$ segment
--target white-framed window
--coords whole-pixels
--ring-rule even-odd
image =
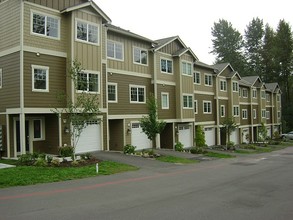
[[[147,65],[148,63],[148,51],[145,49],[134,47],[133,50],[133,62],[137,64]]]
[[[107,57],[109,58],[118,60],[123,61],[124,59],[124,48],[123,43],[118,42],[109,40],[107,42]]]
[[[60,39],[60,18],[55,16],[44,14],[40,12],[32,11],[31,12],[31,33],[34,34],[41,36],[43,36],[55,39]]]
[[[281,98],[280,94],[277,94],[277,102],[280,102]]]
[[[266,119],[270,119],[270,111],[266,111]]]
[[[234,81],[232,83],[232,88],[233,92],[238,92],[239,90],[239,86],[238,82]]]
[[[183,97],[183,108],[186,109],[191,109],[193,108],[193,104],[194,100],[193,99],[193,95],[188,94],[184,94]]]
[[[227,81],[225,80],[220,80],[220,91],[227,91]]]
[[[165,92],[162,92],[161,95],[161,105],[162,109],[169,109],[169,93]]]
[[[206,114],[211,114],[212,112],[212,102],[210,101],[203,101],[203,113]]]
[[[277,118],[280,119],[281,119],[281,112],[279,110],[277,113]]]
[[[194,79],[193,77],[194,83],[195,84],[196,84],[200,85],[201,83],[201,77],[200,72],[195,72],[193,73]]]
[[[118,101],[118,90],[117,83],[110,83],[109,81],[108,86],[108,102],[117,103]]]
[[[91,23],[90,22],[77,19],[76,20],[76,40],[78,41],[85,42],[98,45],[99,43],[99,27],[97,24]]]
[[[242,94],[242,90],[239,86],[239,96],[240,98]]]
[[[252,95],[255,100],[257,97],[257,90],[255,89],[252,90]]]
[[[262,118],[266,118],[266,110],[262,109],[261,112]]]
[[[3,84],[3,77],[2,68],[0,68],[0,90],[2,88]]]
[[[225,117],[225,105],[221,105],[220,108],[220,115],[221,117]]]
[[[205,86],[212,86],[213,84],[212,75],[208,74],[206,74],[204,75],[205,79]]]
[[[145,103],[146,101],[146,87],[144,86],[135,85],[131,85],[129,86],[130,92],[130,103]]]
[[[266,101],[269,102],[270,102],[270,94],[268,93],[266,93]]]
[[[49,92],[49,67],[46,66],[32,65],[32,91],[43,92]]]
[[[160,62],[161,64],[161,72],[165,73],[169,73],[169,74],[173,73],[173,61],[168,59],[164,59],[162,58]]]
[[[266,94],[264,90],[262,90],[261,93],[261,97],[262,99],[266,99]]]
[[[233,106],[233,114],[235,117],[239,117],[239,112],[240,114],[239,110],[239,106],[238,105],[234,105],[236,106]]]
[[[257,117],[257,110],[255,109],[253,109],[253,119],[256,119]]]
[[[33,126],[33,139],[34,141],[45,140],[45,132],[44,119],[34,119],[32,120]]]
[[[182,74],[185,75],[192,76],[192,64],[188,62],[183,62],[181,63],[182,67]]]
[[[98,93],[100,92],[100,88],[99,84],[100,80],[100,75],[98,72],[94,72],[86,70],[85,71],[78,73],[77,85],[77,89],[79,92]]]
[[[247,109],[242,109],[242,119],[248,119],[248,113]]]
[[[242,91],[242,97],[244,98],[248,98],[248,90],[245,88],[243,88]]]
[[[198,114],[198,101],[196,100],[194,100],[194,113],[197,114]]]

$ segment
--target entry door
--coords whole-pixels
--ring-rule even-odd
[[[20,153],[21,152],[20,137],[20,123],[18,119],[16,122],[16,139],[17,149],[17,153]],[[26,136],[25,140],[26,152],[29,152],[30,147],[29,144],[30,140],[29,139],[29,121],[26,120],[25,123],[25,138]]]

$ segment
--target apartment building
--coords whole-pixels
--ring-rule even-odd
[[[81,136],[75,152],[80,153],[101,150],[122,150],[124,145],[131,144],[140,149],[151,148],[152,144],[142,132],[139,120],[148,114],[146,102],[152,93],[157,100],[158,104],[158,118],[167,122],[165,129],[156,141],[158,147],[173,149],[176,142],[182,142],[186,148],[194,146],[195,128],[200,125],[204,128],[207,145],[219,145],[225,141],[221,130],[221,122],[227,117],[234,117],[239,127],[230,137],[236,143],[256,141],[258,128],[263,121],[266,125],[270,135],[279,130],[281,113],[281,91],[277,84],[265,84],[257,77],[243,77],[229,64],[210,65],[200,62],[194,52],[177,36],[156,40],[152,40],[111,24],[111,20],[94,2],[85,0],[44,0],[0,0],[0,125],[1,143],[6,157],[12,157],[29,152],[58,153],[58,147],[71,144],[69,135],[67,131],[70,124],[62,114],[58,116],[51,110],[65,108],[67,103],[58,101],[57,94],[63,91],[73,102],[79,96],[81,89],[75,87],[68,73],[74,59],[80,62],[84,70],[81,74],[87,86],[81,90],[98,96],[101,114],[97,116],[97,120],[90,121]]]

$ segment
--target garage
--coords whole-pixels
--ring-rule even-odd
[[[230,141],[234,143],[235,144],[239,144],[239,129],[237,129],[231,133],[230,137]]]
[[[191,126],[188,124],[186,125],[178,125],[178,136],[179,142],[181,142],[182,143],[184,148],[194,147],[193,146],[193,142]]]
[[[206,145],[209,146],[214,146],[215,144],[215,129],[212,127],[208,127],[204,128],[205,133],[205,137]]]
[[[132,123],[131,138],[131,144],[134,146],[136,146],[136,150],[140,150],[145,149],[152,148],[152,144],[150,140],[149,140],[147,136],[142,130],[140,123]]]
[[[268,138],[272,138],[272,136],[271,127],[269,126],[267,126],[267,136]]]
[[[92,120],[94,121],[88,121],[86,127],[81,134],[77,145],[76,148],[76,153],[83,153],[97,151],[102,150],[101,131],[101,124],[96,120]]]

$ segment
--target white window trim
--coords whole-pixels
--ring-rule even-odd
[[[266,93],[266,102],[270,102],[271,98],[270,94],[268,93]]]
[[[100,77],[100,72],[96,71],[87,70],[83,70],[82,73],[87,74],[87,90],[78,90],[78,88],[76,89],[77,93],[81,93],[96,94],[100,94],[100,86],[101,88],[100,84],[101,86]],[[98,75],[98,91],[88,91],[88,75],[90,74],[94,74]]]
[[[232,81],[232,91],[235,92],[239,92],[239,83],[236,81]],[[234,84],[237,85],[235,89],[234,87]]]
[[[257,99],[257,90],[255,89],[252,90],[252,95],[254,99]]]
[[[146,86],[138,85],[130,84],[129,87],[129,99],[130,103],[135,104],[145,104],[146,102],[146,93],[147,95],[146,90]],[[131,88],[144,88],[144,100],[143,102],[135,101],[131,101]]]
[[[242,119],[248,119],[248,113],[247,109],[242,109]]]
[[[277,118],[280,119],[281,117],[281,111],[277,111]]]
[[[196,114],[198,114],[198,100],[194,100],[194,108],[196,108],[196,111],[193,112]]]
[[[190,77],[193,77],[193,72],[192,63],[188,61],[181,61],[181,69],[182,75]],[[190,74],[186,73],[183,72],[183,66],[184,62],[187,66],[187,64],[191,65],[191,69],[190,67],[191,73]]]
[[[3,86],[3,71],[1,67],[0,70],[0,90]]]
[[[203,101],[203,114],[212,114],[212,102],[210,101]],[[210,112],[205,112],[205,108],[204,107],[205,103],[209,103],[210,105]]]
[[[35,10],[31,10],[31,14],[30,23],[31,21],[30,27],[31,25],[30,30],[30,34],[33,35],[47,38],[56,40],[60,40],[61,30],[60,32],[61,28],[60,26],[61,22],[60,23],[61,18],[57,16],[41,12]],[[51,17],[57,19],[58,21],[58,37],[47,36],[46,34],[40,34],[33,32],[33,14],[37,14],[42,15],[47,17]]]
[[[257,117],[257,113],[256,109],[253,109],[253,119],[256,119]]]
[[[133,47],[132,54],[133,52],[133,63],[137,65],[139,65],[148,66],[149,58],[148,50],[144,48],[138,47]],[[146,51],[147,53],[147,60],[146,64],[143,64],[141,61],[142,61],[141,57],[140,57],[140,62],[139,63],[135,61],[134,56],[135,53],[134,52],[135,49],[139,49],[140,51],[140,56],[141,56],[141,51]]]
[[[116,41],[111,40],[107,40],[107,44],[108,42],[112,42],[114,45],[114,55],[115,57],[109,57],[108,54],[108,50],[107,53],[107,58],[111,59],[112,60],[120,61],[124,61],[124,43]],[[122,59],[120,59],[116,58],[115,54],[116,49],[115,45],[116,47],[116,44],[120,44],[122,47]]]
[[[248,98],[248,89],[246,88],[242,88],[242,97],[244,98]],[[246,94],[245,92],[246,90]],[[245,93],[245,94],[244,95],[244,93]]]
[[[220,91],[225,92],[227,92],[227,80],[220,80],[220,87]],[[222,89],[221,86],[222,88],[222,83],[224,83],[225,86],[224,87],[226,88]]]
[[[193,109],[194,101],[193,102],[194,99],[193,94],[183,93],[182,96],[182,103],[183,109]],[[186,107],[184,107],[184,96],[191,97],[192,100],[191,104],[193,105]]]
[[[88,44],[99,46],[100,44],[100,28],[98,24],[91,22],[90,22],[86,20],[76,18],[75,21],[75,41]],[[87,25],[87,40],[82,40],[77,38],[77,23],[79,22],[86,23]],[[91,25],[97,27],[97,43],[92,42],[88,41],[88,25]]]
[[[239,117],[240,115],[240,109],[239,105],[233,105],[233,115],[235,117]],[[236,108],[238,109],[237,113],[239,114],[235,114],[235,110],[234,109]]]
[[[31,122],[32,124],[32,128],[33,136],[32,134],[33,140],[34,141],[40,141],[45,140],[45,120],[42,116],[41,118],[33,118]],[[34,135],[34,121],[36,120],[40,120],[41,126],[40,125],[41,129],[41,137],[39,138],[35,138]]]
[[[107,97],[109,103],[118,103],[118,85],[119,84],[115,83],[108,82],[107,85],[107,93],[108,95],[108,86],[110,85],[115,86],[115,100],[109,100],[107,95]]]
[[[169,109],[169,93],[167,92],[162,92],[161,95],[161,105],[162,109]],[[163,96],[166,95],[167,97],[167,106],[163,106]]]
[[[220,115],[221,117],[225,117],[226,116],[226,112],[225,105],[220,105]],[[223,109],[224,114],[222,116],[222,107]]]
[[[265,90],[261,90],[261,97],[262,99],[266,99],[266,95]]]
[[[262,115],[261,113],[262,118],[266,118],[266,111],[267,110],[263,109],[261,111]]]
[[[166,74],[173,75],[174,70],[173,61],[172,59],[164,58],[166,57],[161,57],[160,60],[160,72]],[[172,65],[172,72],[164,71],[163,72],[161,66],[162,60],[169,61],[171,61]],[[167,68],[167,63],[166,66]]]
[[[194,82],[193,80],[194,84],[199,85],[201,85],[201,76],[200,72],[196,71],[195,73],[194,71]],[[196,82],[197,80],[196,81],[197,77],[196,78],[197,73],[199,77],[199,83]]]
[[[49,68],[48,66],[32,65],[31,64],[32,74],[32,91],[37,92],[49,92]],[[34,69],[41,69],[46,70],[46,89],[38,89],[34,88]]]
[[[270,111],[266,111],[266,119],[268,119],[269,121],[270,117]]]
[[[205,73],[204,76],[204,84],[205,86],[212,87],[213,85],[213,76],[214,75],[210,74]],[[206,84],[206,79],[205,81],[206,76],[210,77],[211,79],[211,84]]]

